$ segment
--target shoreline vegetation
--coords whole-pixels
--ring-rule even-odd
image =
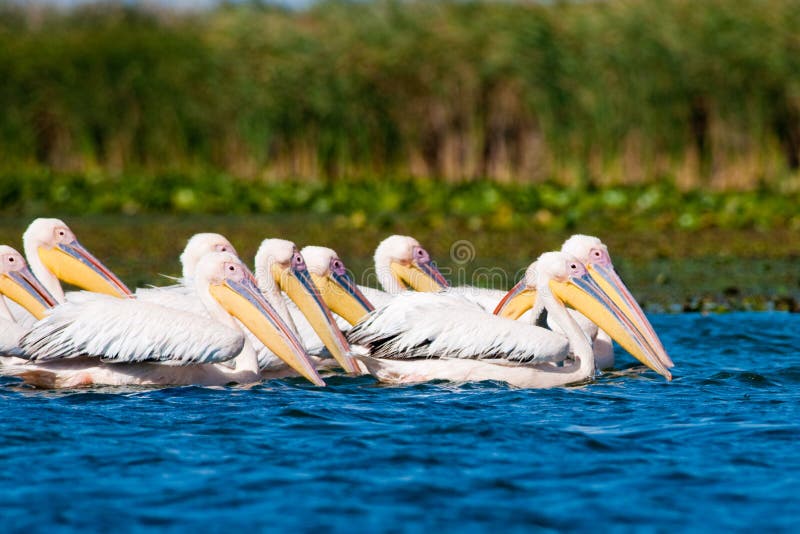
[[[86,174],[99,183],[138,173],[153,177],[175,172],[231,177],[244,181],[336,181],[392,176],[449,183],[483,180],[506,184],[552,183],[582,188],[669,183],[678,190],[769,190],[779,194],[800,190],[800,5],[796,0],[688,0],[596,2],[409,2],[376,0],[363,2],[329,1],[295,11],[251,2],[186,12],[143,6],[104,3],[59,9],[0,2],[0,169],[26,177],[46,169],[60,175]]]
[[[470,217],[449,216],[430,220],[406,214],[387,219],[294,213],[265,215],[63,215],[80,239],[132,287],[171,284],[180,271],[178,256],[189,236],[197,232],[216,231],[228,237],[249,264],[263,238],[281,237],[295,241],[299,245],[325,245],[337,250],[357,281],[377,288],[371,259],[378,241],[393,233],[412,235],[424,244],[452,284],[509,289],[521,276],[531,261],[544,251],[558,249],[568,236],[577,232],[599,235],[609,247],[620,275],[646,309],[653,312],[800,311],[800,277],[797,270],[796,231],[788,229],[699,229],[694,231],[645,229],[620,231],[590,219],[571,230],[525,228],[503,229],[488,227],[476,231]],[[20,237],[32,217],[0,217],[0,242],[21,248]]]
[[[555,231],[575,231],[588,227],[619,231],[641,231],[754,230],[765,231],[773,229],[800,230],[800,192],[780,192],[766,187],[744,191],[681,190],[669,183],[605,186],[580,184],[571,186],[552,182],[532,184],[505,184],[486,180],[456,183],[417,178],[353,178],[348,180],[308,181],[287,180],[279,181],[249,180],[218,174],[175,172],[171,173],[110,175],[103,173],[59,174],[47,169],[24,172],[0,171],[0,216],[38,216],[50,213],[66,215],[156,215],[160,214],[231,215],[304,214],[335,219],[343,225],[361,229],[368,223],[385,228],[404,217],[412,217],[420,223],[435,227],[452,217],[461,220],[472,231],[529,229]]]
[[[54,9],[0,1],[0,234],[14,247],[25,224],[35,216],[62,216],[133,285],[168,283],[156,273],[174,274],[177,251],[191,232],[215,230],[228,234],[246,258],[263,237],[281,235],[303,244],[325,244],[337,249],[357,274],[364,272],[377,240],[395,232],[418,236],[445,267],[459,267],[448,255],[452,242],[467,238],[476,248],[470,269],[497,266],[511,274],[574,232],[599,235],[608,243],[632,291],[653,310],[720,311],[734,309],[800,310],[796,234],[800,227],[800,2],[796,0],[521,2],[326,1],[295,11],[251,1],[186,12],[113,2]]]

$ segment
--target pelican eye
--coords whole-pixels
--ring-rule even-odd
[[[330,263],[330,270],[333,274],[342,276],[346,274],[346,269],[344,264],[339,258],[333,258]]]
[[[415,260],[419,262],[425,263],[430,261],[430,257],[427,251],[423,248],[419,246],[415,246],[413,253],[413,256],[415,256]]]
[[[14,257],[9,257],[8,260],[11,264],[12,263],[15,261]]]

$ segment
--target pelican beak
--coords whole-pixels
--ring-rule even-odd
[[[250,277],[240,281],[227,280],[220,284],[211,285],[209,289],[211,295],[224,309],[239,321],[284,362],[315,385],[322,386],[326,385],[317,372],[301,343],[274,309],[266,300]]]
[[[343,268],[341,273],[332,271],[328,277],[311,274],[312,279],[324,301],[332,311],[347,320],[353,326],[374,309],[370,301],[366,298],[346,271]]]
[[[625,313],[615,304],[613,300],[594,280],[588,272],[579,277],[572,277],[566,282],[552,280],[548,283],[554,295],[568,305],[582,313],[606,332],[627,351],[645,365],[671,381],[672,375],[649,344],[639,326],[631,321]]]
[[[647,342],[654,351],[664,366],[668,368],[674,367],[674,363],[666,352],[654,329],[641,308],[612,266],[598,265],[589,263],[587,269],[591,276],[633,324],[637,326],[644,335]]]
[[[514,286],[501,300],[498,304],[493,313],[498,316],[516,320],[535,305],[537,293],[535,288],[529,286],[524,278]]]
[[[39,247],[38,253],[43,264],[61,280],[86,290],[118,297],[134,297],[131,292],[124,283],[76,240],[70,243],[57,245],[51,248]]]
[[[275,263],[272,267],[273,275],[278,285],[292,300],[298,306],[309,322],[316,333],[333,356],[346,372],[352,374],[360,374],[350,346],[342,333],[338,328],[330,310],[321,296],[304,263],[295,265],[294,259],[291,266],[285,267]]]
[[[45,287],[40,283],[27,266],[21,269],[0,275],[0,292],[26,309],[37,319],[43,319],[49,310],[58,303]]]
[[[392,273],[403,283],[417,291],[424,292],[437,292],[450,287],[450,286],[433,261],[422,261],[416,260],[406,264],[394,261],[390,264]]]

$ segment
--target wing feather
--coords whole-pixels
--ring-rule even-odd
[[[399,294],[386,306],[375,311],[352,329],[348,337],[351,342],[367,346],[373,357],[391,359],[436,358],[499,359],[522,363],[532,363],[564,360],[569,354],[569,345],[565,337],[539,327],[498,317],[486,312],[478,305],[457,295],[418,293]]]
[[[154,304],[190,313],[204,317],[210,318],[208,312],[194,289],[190,287],[181,285],[175,285],[174,286],[143,288],[138,288],[136,291],[137,300]]]
[[[240,353],[244,343],[244,335],[215,321],[193,314],[150,303],[98,295],[92,300],[85,299],[79,304],[70,302],[60,305],[47,317],[37,322],[20,341],[20,346],[30,360],[48,361],[83,356],[96,356],[113,363],[154,361],[175,365],[225,362]]]

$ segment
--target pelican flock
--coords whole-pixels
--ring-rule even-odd
[[[229,239],[215,232],[191,235],[179,257],[182,273],[170,286],[129,289],[112,271],[86,249],[63,220],[35,219],[22,235],[24,257],[10,246],[0,245],[0,374],[18,377],[31,386],[49,388],[136,385],[151,386],[253,384],[276,377],[299,376],[320,387],[331,373],[367,374],[384,383],[413,383],[437,380],[460,382],[492,380],[523,388],[545,388],[584,383],[615,363],[613,341],[650,369],[670,380],[673,363],[648,319],[615,270],[606,246],[597,237],[574,235],[557,251],[543,253],[529,266],[523,279],[508,291],[450,286],[427,250],[411,236],[392,235],[377,245],[374,257],[374,273],[381,289],[358,285],[336,250],[321,246],[298,247],[289,239],[267,238],[260,243],[251,272]],[[65,293],[62,282],[80,290]]]

